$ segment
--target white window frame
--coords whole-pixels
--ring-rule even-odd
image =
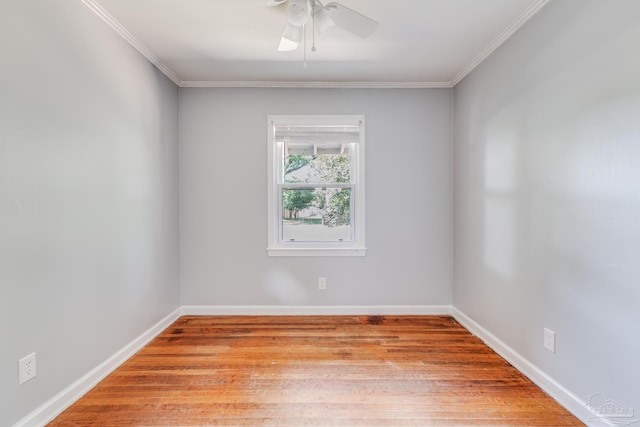
[[[366,256],[365,237],[365,124],[363,115],[267,115],[268,143],[268,242],[267,251],[269,256]],[[305,125],[359,126],[359,137],[351,172],[351,220],[352,239],[348,242],[297,242],[283,241],[281,237],[282,218],[281,205],[282,184],[281,155],[283,149],[275,139],[275,127],[288,125],[295,126]]]

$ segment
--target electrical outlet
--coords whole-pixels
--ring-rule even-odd
[[[21,385],[27,381],[35,377],[37,373],[36,368],[36,353],[34,352],[18,360],[18,377],[19,385]]]
[[[325,290],[326,288],[326,278],[322,277],[320,277],[318,283],[318,289],[321,290]]]
[[[550,330],[546,328],[544,328],[544,347],[550,351],[554,353],[555,353],[555,332]]]

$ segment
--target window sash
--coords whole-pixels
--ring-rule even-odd
[[[356,238],[354,219],[353,213],[355,206],[355,194],[351,187],[338,187],[342,189],[349,189],[349,237],[345,239],[313,239],[297,240],[285,238],[285,226],[283,194],[283,190],[288,190],[288,188],[280,187],[279,194],[278,214],[279,218],[278,223],[278,234],[279,244],[283,246],[304,244],[302,245],[321,244],[330,244],[344,246],[352,245]],[[325,187],[309,187],[301,189],[306,190],[326,189]]]
[[[359,144],[351,142],[351,143],[341,145],[348,145],[349,158],[350,162],[349,167],[349,178],[351,184],[356,184],[358,179]],[[292,182],[286,182],[285,177],[286,176],[285,171],[287,143],[281,141],[277,141],[278,175],[278,184],[295,184]],[[305,184],[314,184],[320,186],[322,185],[337,184],[337,182],[327,181],[306,182]],[[307,144],[315,146],[314,153],[317,151],[316,148],[323,145],[330,146],[335,146],[335,143],[329,143],[325,144]]]

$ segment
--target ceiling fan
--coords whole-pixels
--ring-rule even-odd
[[[286,12],[286,24],[279,44],[278,51],[289,51],[296,50],[303,39],[305,26],[311,20],[314,27],[321,35],[333,26],[337,26],[361,38],[366,38],[372,34],[378,26],[378,22],[337,2],[331,2],[325,5],[318,0],[266,0],[267,6],[278,6],[288,1]]]

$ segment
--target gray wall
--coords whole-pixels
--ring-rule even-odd
[[[598,392],[626,406],[640,410],[640,344],[637,328],[640,323],[640,112],[640,1],[559,0],[549,3],[511,39],[455,88],[455,140],[454,305],[539,367],[581,399]],[[557,332],[557,354],[553,354],[543,348],[543,326]]]
[[[450,269],[451,265],[451,90],[220,89],[183,89],[179,93],[181,168],[181,278],[182,304],[189,305],[434,305],[451,303]],[[267,132],[266,119],[268,114],[364,114],[366,122],[366,240],[368,251],[366,257],[267,257]],[[317,291],[318,276],[328,277],[327,291]]]
[[[79,1],[53,0],[4,0],[0,14],[0,240],[0,426],[11,425],[116,352],[179,306],[178,229],[177,88]],[[17,383],[17,359],[33,351],[37,352],[38,376],[20,387]]]

